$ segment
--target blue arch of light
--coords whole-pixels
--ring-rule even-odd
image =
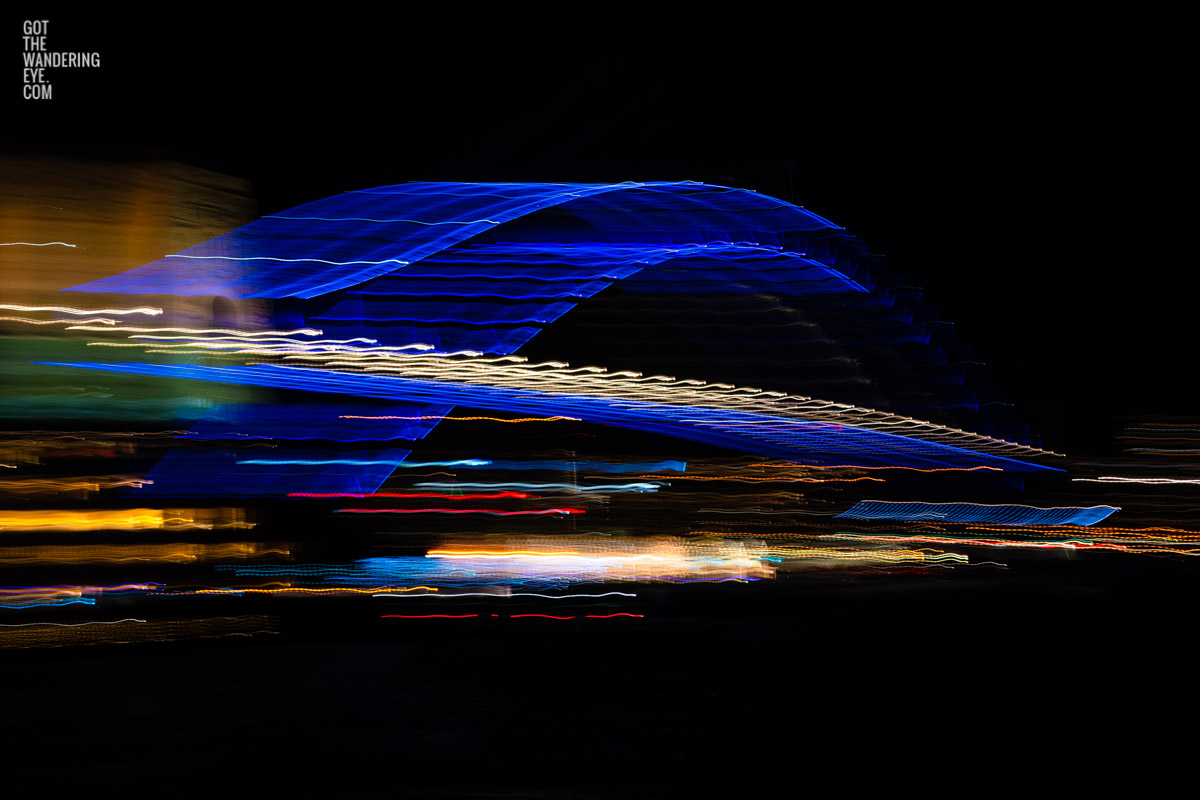
[[[898,466],[920,468],[968,468],[987,466],[1010,470],[1059,471],[1049,467],[949,445],[864,428],[745,412],[663,404],[650,401],[575,395],[423,379],[378,376],[315,369],[268,365],[225,367],[128,363],[108,364],[38,362],[60,367],[94,369],[127,373],[302,390],[388,400],[480,408],[545,415],[568,414],[576,418],[704,442],[738,450],[815,465],[850,464],[861,466]]]
[[[411,310],[401,298],[387,320],[414,326],[408,339],[419,342],[443,321],[474,326],[455,335],[477,337],[467,349],[510,354],[540,330],[526,323],[551,323],[574,305],[567,297],[526,297],[520,280],[567,285],[575,296],[588,296],[657,262],[678,257],[722,258],[722,247],[739,263],[740,279],[765,277],[802,283],[804,294],[824,280],[841,290],[869,294],[873,287],[854,260],[836,247],[816,255],[791,251],[808,237],[854,240],[834,223],[785,201],[746,190],[686,181],[606,184],[539,184],[413,183],[381,187],[324,198],[257,221],[172,256],[68,291],[310,300],[325,295],[393,294],[389,282],[400,281],[408,293],[442,295],[445,287],[423,285],[453,277],[442,274],[449,266],[483,274],[468,276],[512,289],[512,297],[496,297],[475,286],[462,303],[427,300]],[[796,420],[758,428],[758,439],[715,418],[700,425],[677,425],[654,409],[629,416],[584,398],[546,397],[536,411],[551,413],[556,403],[580,404],[593,418],[639,429],[812,463],[955,465],[990,463],[1009,469],[1046,469],[1040,466],[876,432],[846,429],[832,437]],[[603,240],[590,244],[576,242],[486,243],[455,247],[505,224],[557,206],[599,230]],[[373,395],[361,381],[347,392],[397,401],[435,403],[447,409],[456,404],[517,410],[519,398],[459,388],[409,385],[399,398],[395,381]],[[81,367],[278,386],[268,377],[243,371],[201,377],[196,368],[123,365],[74,364]],[[507,262],[548,257],[563,245],[596,249],[584,257],[592,269],[540,264],[534,275],[515,274]],[[337,305],[312,314],[321,323],[352,318]],[[759,259],[777,259],[762,276],[753,265]]]
[[[629,202],[640,207],[630,220],[637,232],[660,231],[662,244],[689,244],[743,235],[768,246],[783,247],[790,232],[843,231],[832,222],[790,203],[748,190],[686,181],[595,184],[567,183],[472,183],[416,182],[350,192],[314,201],[261,219],[173,255],[120,274],[66,289],[77,292],[227,297],[234,299],[291,297],[309,299],[355,286],[436,254],[505,223],[547,209],[575,203],[584,218]],[[652,194],[653,208],[643,201]]]

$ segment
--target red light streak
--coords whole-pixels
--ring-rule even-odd
[[[563,514],[585,514],[585,509],[563,508],[557,508],[538,510],[529,510],[507,511],[483,508],[473,509],[423,508],[409,509],[392,508],[378,509],[353,508],[336,509],[337,513],[350,513],[373,514],[386,513],[390,514],[433,513],[463,514],[480,513],[501,516],[532,515]]]
[[[561,616],[538,614],[524,614],[508,615],[508,619],[521,618],[542,618],[560,620],[567,620],[583,618],[596,618],[600,619],[622,617],[644,618],[646,615],[623,612],[603,615]],[[393,618],[422,619],[427,618],[473,618],[480,617],[480,614],[449,615],[440,614],[418,615],[402,615],[390,614],[388,615],[381,615],[380,619]],[[488,614],[492,617],[501,617],[497,614]]]
[[[287,495],[289,497],[318,498],[432,498],[457,500],[462,499],[535,499],[539,497],[522,492],[504,491],[495,493],[464,494],[384,492],[364,494],[356,493],[324,493],[294,492]]]

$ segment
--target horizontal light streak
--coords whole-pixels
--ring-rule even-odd
[[[245,262],[260,261],[266,261],[290,263],[318,263],[336,266],[359,265],[375,265],[394,264],[402,266],[411,262],[400,259],[388,259],[372,261],[366,260],[345,261],[341,262],[308,257],[296,258],[268,257],[264,256],[254,257],[236,257],[232,256],[173,254],[164,257],[169,258],[178,258],[200,260],[219,260]]]
[[[257,542],[235,542],[218,544],[173,543],[169,544],[88,545],[4,547],[4,562],[12,564],[65,564],[140,563],[191,563],[201,561],[256,558],[271,556],[287,556],[291,553],[287,549],[269,548]]]
[[[1072,481],[1083,482],[1109,483],[1162,485],[1179,484],[1188,484],[1195,485],[1200,484],[1200,479],[1149,478],[1112,476],[1102,476],[1095,478],[1073,478]]]
[[[470,500],[483,499],[534,499],[538,497],[523,492],[504,491],[492,493],[458,494],[427,492],[388,492],[362,493],[347,493],[343,492],[325,493],[295,492],[288,493],[288,497],[329,499],[340,498],[399,498],[432,499]]]
[[[758,476],[736,475],[710,476],[678,475],[658,475],[650,474],[636,477],[648,479],[669,479],[673,481],[721,481],[744,482],[789,482],[812,483],[855,482],[867,481],[876,482],[886,482],[885,479],[866,476],[862,476],[850,478],[815,478],[791,476]]]
[[[295,372],[289,382],[304,389],[307,368],[316,367],[314,390],[329,390],[328,381],[341,380],[349,393],[359,393],[362,381],[353,378],[360,373],[374,378],[437,381],[448,390],[463,391],[463,386],[476,386],[495,391],[515,390],[540,393],[534,400],[561,394],[568,413],[572,403],[609,403],[612,413],[668,412],[675,415],[673,422],[711,429],[715,434],[747,437],[801,451],[821,440],[824,446],[862,448],[849,436],[866,431],[897,436],[888,446],[900,449],[916,447],[908,439],[933,442],[950,448],[967,449],[955,457],[969,457],[971,450],[1001,455],[1047,455],[1046,451],[870,409],[756,389],[655,376],[634,378],[637,373],[607,373],[597,368],[564,368],[557,362],[528,365],[520,357],[482,358],[413,355],[363,348],[354,353],[300,354],[260,347],[261,354],[283,355],[285,360],[303,362],[303,367],[275,367]],[[260,382],[256,366],[223,370],[191,368],[202,379]],[[114,365],[108,368],[128,370],[134,365]],[[263,373],[263,378],[275,380],[275,373]],[[188,368],[176,367],[175,372],[186,372]],[[692,413],[679,414],[681,406]],[[410,385],[402,382],[396,390]]]
[[[323,330],[312,328],[302,328],[291,330],[274,330],[246,331],[234,329],[200,329],[169,327],[150,328],[134,326],[96,327],[85,324],[73,324],[68,330],[102,331],[109,332],[132,332],[140,334],[166,333],[213,334],[226,334],[231,337],[252,338],[259,337],[318,336],[323,334]],[[343,342],[355,342],[370,343],[378,340],[359,338],[347,340],[337,340]],[[172,338],[189,339],[193,337],[154,337],[164,339]],[[205,339],[203,341],[223,341],[225,340]],[[131,336],[135,339],[148,337],[140,336]]]
[[[32,325],[65,325],[67,330],[73,330],[82,328],[81,323],[93,324],[98,326],[115,325],[117,321],[105,318],[98,318],[86,320],[63,319],[43,320],[38,320],[16,317],[0,317],[0,321],[6,321]],[[103,330],[108,331],[117,329],[108,327],[87,327],[88,330]]]
[[[1087,526],[1106,518],[1121,509],[1111,506],[1041,508],[1022,504],[985,504],[969,502],[936,503],[874,500],[863,500],[836,516],[841,518],[869,520],[898,520],[905,521],[928,520],[955,522],[986,522],[1008,525],[1052,525],[1071,524]]]
[[[247,459],[234,462],[239,465],[299,465],[306,466],[329,465],[348,465],[359,466],[382,465],[398,465],[398,461],[386,459],[379,460],[363,459]]]
[[[193,521],[190,517],[169,516],[163,510],[145,509],[111,510],[88,510],[70,511],[46,509],[42,510],[0,511],[0,531],[10,532],[19,531],[61,531],[107,529],[118,530],[160,529],[170,523],[189,523]]]
[[[562,599],[577,599],[581,598],[596,599],[610,597],[621,597],[634,598],[639,596],[635,593],[615,591],[595,594],[580,593],[555,595],[529,592],[511,592],[500,594],[493,592],[443,592],[435,595],[385,594],[377,594],[376,597],[397,598],[434,597],[441,599],[450,599],[464,597],[486,597],[496,599],[501,599],[511,597],[534,597],[557,600]]]
[[[337,587],[289,587],[263,588],[256,587],[248,588],[194,589],[193,594],[216,594],[231,595],[254,594],[296,594],[319,595],[356,594],[370,594],[374,596],[383,596],[404,597],[415,596],[422,597],[437,596],[438,588],[425,586],[411,587],[402,587],[382,586],[362,588],[341,586]],[[415,595],[401,594],[380,595],[379,592],[415,592],[422,591],[426,594]]]
[[[501,418],[482,416],[454,417],[441,417],[437,415],[409,416],[395,416],[391,415],[377,416],[351,415],[339,415],[340,419],[397,420],[408,420],[412,421],[432,419],[440,419],[448,421],[490,421],[507,423],[543,422],[566,421],[583,421],[575,417],[560,416],[542,417],[508,418]]]
[[[530,618],[553,619],[611,619],[615,616],[633,616],[638,619],[645,619],[647,614],[631,614],[627,612],[619,612],[612,614],[577,614],[573,616],[559,616],[552,614],[510,614],[502,617],[498,614],[447,614],[380,614],[378,619],[473,619],[478,618],[485,619],[489,616],[494,616],[501,619],[517,619]]]
[[[586,513],[584,509],[565,508],[557,508],[530,510],[468,509],[434,508],[414,508],[410,509],[394,508],[372,509],[364,508],[337,509],[335,513],[374,514],[421,514],[428,513],[451,514],[481,514],[499,516],[556,515],[569,515]]]
[[[495,483],[461,482],[452,483],[438,482],[425,482],[415,484],[415,488],[442,489],[485,489],[489,488],[500,489],[559,491],[584,494],[614,492],[655,492],[664,484],[648,483],[609,484],[603,485],[583,486],[561,483]]]
[[[57,627],[64,627],[68,628],[89,626],[94,625],[110,625],[126,623],[146,623],[148,620],[135,618],[124,618],[126,619],[107,621],[97,621],[74,623],[37,622],[31,623],[0,623],[0,627],[14,628],[23,627],[36,627],[40,626]]]
[[[124,315],[133,314],[160,315],[164,312],[161,308],[147,307],[137,307],[122,309],[85,309],[63,306],[35,306],[19,304],[0,304],[0,309],[6,309],[26,311],[52,311],[75,315],[98,314],[107,314]]]

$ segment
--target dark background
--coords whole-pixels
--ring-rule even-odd
[[[734,14],[709,22],[654,22],[639,14],[581,9],[524,16],[227,16],[193,11],[180,16],[50,14],[50,49],[100,51],[100,70],[54,70],[52,102],[20,101],[20,11],[6,21],[8,77],[3,78],[7,149],[178,159],[251,179],[263,215],[334,193],[410,180],[549,181],[696,180],[758,190],[806,206],[859,236],[939,307],[1031,428],[1054,450],[1104,450],[1127,415],[1192,413],[1189,368],[1195,335],[1190,316],[1198,282],[1189,262],[1191,180],[1184,157],[1182,56],[1173,44],[1171,19],[931,17],[831,20],[802,13],[769,19]]]
[[[50,49],[100,51],[101,69],[53,72],[53,102],[20,101],[20,10],[4,16],[4,147],[10,151],[179,160],[250,178],[263,215],[341,191],[412,180],[597,181],[691,179],[753,189],[801,204],[854,232],[927,293],[1049,448],[1079,452],[1105,448],[1125,415],[1190,415],[1196,279],[1191,264],[1193,183],[1186,157],[1179,18],[964,14],[826,20],[804,7],[766,17],[752,8],[680,9],[674,21],[650,21],[642,10],[590,5],[477,15],[458,5],[439,18],[406,14],[249,17],[178,7],[153,15],[29,13],[50,20]],[[717,589],[658,612],[653,627],[525,633],[439,628],[371,641],[310,642],[89,648],[87,655],[24,652],[6,658],[7,755],[48,788],[74,764],[73,780],[182,794],[241,796],[286,785],[300,797],[382,789],[394,794],[517,797],[755,796],[765,783],[797,796],[812,791],[1032,796],[1128,781],[1141,791],[1183,771],[1196,712],[1190,692],[1195,583],[1190,564],[1102,558],[1076,561],[1058,555],[999,577],[827,588],[782,585],[755,596]]]

